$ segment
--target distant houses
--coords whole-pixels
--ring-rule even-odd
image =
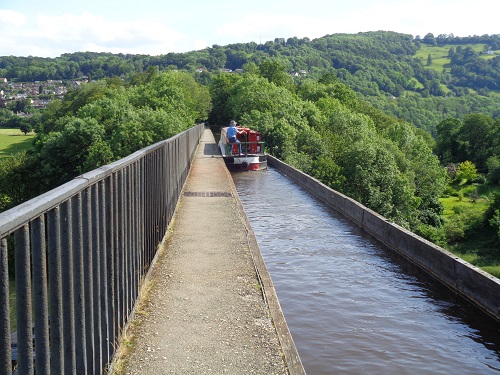
[[[64,82],[61,80],[53,80],[29,82],[8,82],[7,78],[0,78],[0,99],[2,99],[2,105],[6,105],[9,101],[22,100],[31,100],[31,103],[35,108],[40,109],[46,108],[50,101],[49,97],[62,99],[69,90],[76,89],[89,80],[86,76],[79,80],[75,80]]]
[[[300,70],[297,72],[293,72],[290,74],[294,77],[306,76],[307,75],[307,71],[305,70]]]

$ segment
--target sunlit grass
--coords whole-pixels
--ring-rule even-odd
[[[432,60],[432,64],[428,67],[440,73],[445,69],[450,62],[450,58],[448,56],[449,51],[452,47],[456,49],[458,45],[447,44],[440,46],[432,46],[425,44],[421,44],[421,46],[414,56],[415,57],[420,59],[425,66],[429,55],[430,54]],[[472,48],[477,54],[483,52],[486,45],[484,44],[472,44],[468,45],[459,45],[464,49],[468,47]],[[491,59],[500,54],[500,51],[494,51],[493,50],[494,54],[481,54],[480,57],[484,59]]]
[[[478,255],[474,253],[455,253],[455,254],[465,261],[471,264],[475,264],[476,263],[478,259]]]
[[[454,252],[454,254],[462,259],[467,262],[496,277],[500,279],[500,265],[493,264],[491,265],[483,265],[484,261],[485,262],[483,258],[479,256],[475,253],[470,253]]]
[[[0,158],[9,157],[15,154],[20,152],[29,150],[32,146],[32,141],[35,136],[33,132],[25,135],[18,129],[12,129],[0,128]]]
[[[486,266],[480,267],[482,270],[492,275],[497,278],[500,278],[500,265],[498,266]]]
[[[445,219],[461,211],[466,210],[470,210],[484,212],[488,207],[490,203],[489,198],[484,196],[479,198],[474,202],[468,197],[461,198],[457,196],[452,196],[444,198],[440,198],[440,200],[443,205],[444,209],[443,216]]]
[[[491,96],[494,97],[500,97],[500,90],[491,90],[490,93]]]

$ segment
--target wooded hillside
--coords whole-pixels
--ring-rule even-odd
[[[196,78],[200,83],[208,84],[212,76],[222,69],[244,69],[247,63],[259,64],[266,59],[272,58],[278,62],[299,81],[305,77],[318,79],[326,73],[330,73],[349,86],[376,107],[407,121],[436,135],[435,128],[440,121],[449,117],[459,118],[471,112],[480,113],[494,117],[500,116],[500,35],[489,35],[460,38],[449,35],[427,35],[422,38],[393,32],[378,31],[354,34],[334,34],[311,40],[307,38],[280,38],[260,44],[254,43],[243,43],[212,47],[186,53],[169,53],[157,56],[82,52],[66,54],[54,59],[49,58],[0,56],[0,77],[21,81],[41,81],[49,79],[74,79],[85,76],[93,80],[108,77],[124,77],[133,73],[144,71],[151,66],[156,67],[161,71],[167,69],[181,69],[194,73],[198,70]]]

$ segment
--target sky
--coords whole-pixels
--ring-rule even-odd
[[[354,33],[380,30],[397,32],[423,37],[427,34],[451,34],[461,37],[473,35],[500,34],[500,25],[497,12],[498,0],[289,0],[254,0],[238,1],[216,0],[177,0],[173,1],[151,0],[92,0],[78,1],[46,0],[0,0],[0,56],[22,56],[57,57],[64,53],[85,52],[102,52],[159,55],[171,52],[179,53],[202,49],[216,45],[223,46],[234,43],[240,43],[273,41],[277,38],[306,37],[313,39],[336,33]]]

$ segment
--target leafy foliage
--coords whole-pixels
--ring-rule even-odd
[[[26,184],[26,176],[29,172],[30,161],[25,152],[20,152],[11,157],[0,159],[0,212],[15,205],[23,201],[25,197],[31,195],[30,185]]]
[[[486,115],[476,113],[472,113],[465,116],[463,121],[451,118],[444,120],[438,124],[437,128],[438,132],[437,137],[437,152],[441,159],[445,163],[460,163],[468,160],[476,165],[479,170],[486,171],[489,158],[500,153],[500,120],[492,118]]]
[[[285,70],[279,63],[268,62],[262,69],[254,69],[235,79],[230,73],[222,73],[214,77],[210,90],[219,105],[225,108],[230,117],[237,119],[240,124],[258,128],[266,141],[267,152],[310,174],[326,184],[350,196],[392,220],[409,228],[415,228],[424,216],[429,223],[436,224],[441,209],[438,198],[445,186],[445,170],[439,166],[439,161],[433,154],[426,140],[409,124],[382,113],[358,98],[354,91],[332,76],[325,76],[318,80],[307,79],[293,89],[288,82],[276,81],[268,77],[281,77],[277,69]]]
[[[5,162],[0,167],[0,176],[3,181],[16,181],[16,190],[7,184],[0,184],[0,190],[4,209],[42,193],[73,178],[78,175],[126,156],[153,143],[166,139],[194,125],[196,121],[206,118],[211,108],[210,96],[207,88],[195,82],[192,76],[184,72],[169,71],[159,74],[150,74],[144,79],[135,81],[134,85],[128,85],[120,80],[102,80],[82,85],[80,89],[73,91],[62,100],[52,103],[37,125],[33,149],[29,153]],[[37,179],[37,184],[32,184],[33,179]]]
[[[130,77],[132,83],[147,79],[155,71],[173,70],[177,69],[191,72],[199,83],[209,84],[214,75],[222,69],[241,70],[261,69],[260,74],[277,85],[293,89],[290,73],[296,76],[295,81],[301,81],[305,77],[317,79],[329,74],[350,87],[377,108],[435,134],[436,124],[449,117],[460,118],[468,113],[474,112],[496,117],[500,114],[499,105],[500,97],[494,93],[499,91],[500,77],[500,35],[485,35],[461,38],[443,34],[436,37],[430,33],[423,38],[394,32],[377,31],[352,34],[334,34],[311,40],[307,38],[280,38],[260,44],[252,42],[231,44],[226,46],[215,45],[201,50],[184,53],[170,53],[158,56],[81,52],[65,54],[53,59],[48,58],[0,56],[0,76],[19,81],[70,80],[85,77],[94,80],[115,77]]]
[[[195,121],[208,119],[213,124],[223,124],[235,117],[242,125],[256,126],[264,134],[269,152],[399,223],[414,230],[439,244],[459,243],[476,230],[493,230],[475,212],[457,211],[454,218],[442,218],[443,209],[439,198],[448,187],[446,169],[470,181],[475,177],[471,168],[459,167],[466,160],[475,166],[480,177],[487,172],[488,182],[495,184],[499,182],[500,88],[500,35],[488,35],[459,38],[452,35],[427,35],[423,38],[392,32],[380,31],[354,34],[334,34],[315,39],[280,38],[260,44],[251,42],[212,47],[180,54],[173,53],[157,56],[80,52],[51,59],[0,56],[0,75],[11,80],[27,81],[89,77],[93,82],[67,94],[64,100],[52,102],[41,116],[35,115],[23,123],[9,111],[0,109],[1,125],[18,128],[28,124],[36,130],[37,136],[34,153],[18,160],[15,168],[4,167],[3,176],[8,179],[13,170],[29,170],[44,189],[82,172],[116,159],[158,140],[166,138],[184,129]],[[10,108],[31,112],[28,102],[10,103]],[[72,154],[65,150],[73,142],[80,142]],[[488,216],[489,223],[496,223],[495,211]],[[223,68],[233,70],[230,74],[219,72]],[[38,193],[27,189],[26,194]]]
[[[463,162],[458,165],[455,178],[459,181],[472,181],[478,177],[477,170],[474,164],[468,160]]]

